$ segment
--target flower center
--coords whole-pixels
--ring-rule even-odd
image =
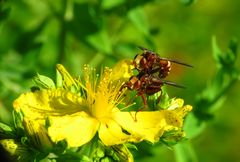
[[[87,92],[86,98],[88,107],[91,115],[100,121],[104,120],[107,118],[111,118],[111,114],[113,109],[114,108],[120,103],[120,99],[122,95],[120,91],[121,89],[122,83],[120,83],[120,81],[113,80],[111,76],[112,74],[112,69],[108,68],[105,68],[100,76],[100,78],[97,77],[99,76],[95,74],[95,70],[88,67],[85,67],[85,75],[84,80],[85,78],[85,84]]]

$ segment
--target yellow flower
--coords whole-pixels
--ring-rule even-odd
[[[18,148],[18,144],[16,143],[14,139],[2,139],[1,141],[0,139],[0,144],[11,156],[15,155]]]
[[[84,77],[82,82],[75,85],[80,85],[80,89],[83,89],[81,94],[77,93],[73,93],[70,89],[63,88],[43,90],[22,94],[19,98],[15,100],[14,105],[15,110],[23,112],[25,118],[29,120],[37,122],[44,125],[43,120],[48,119],[49,123],[48,132],[49,136],[54,143],[62,140],[66,140],[69,147],[77,147],[87,143],[97,134],[105,146],[109,146],[126,143],[127,142],[138,142],[145,140],[152,142],[152,143],[157,142],[163,133],[172,129],[181,129],[183,122],[183,118],[191,109],[191,105],[183,106],[183,100],[179,99],[173,100],[169,110],[151,111],[147,111],[137,112],[133,111],[129,112],[125,111],[117,107],[124,101],[124,94],[127,89],[121,89],[123,82],[119,79],[112,79],[116,76],[120,76],[122,72],[105,68],[100,77],[96,75],[95,70],[86,66],[84,69]],[[65,88],[74,83],[78,83],[81,81],[71,80],[70,84],[65,84]]]
[[[32,153],[30,149],[29,149],[24,145],[18,141],[17,141],[14,139],[1,139],[0,142],[1,147],[6,151],[6,156],[9,158],[6,160],[13,161],[18,161],[20,162],[27,161],[28,158],[31,157],[31,153]]]
[[[113,69],[114,73],[112,73],[111,78],[111,80],[119,80],[124,82],[129,80],[129,79],[133,74],[132,69],[133,71],[134,67],[132,63],[132,60],[126,59],[119,61],[114,67]]]
[[[46,149],[51,148],[53,146],[49,137],[47,133],[47,132],[46,128],[45,128],[40,120],[38,120],[38,122],[33,121],[35,120],[29,120],[28,118],[24,118],[23,121],[23,125],[27,133],[27,135],[32,143],[35,147],[36,148],[40,148],[38,149],[46,151]]]

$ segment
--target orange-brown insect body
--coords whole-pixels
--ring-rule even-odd
[[[144,73],[157,75],[161,78],[166,78],[169,74],[171,70],[171,62],[172,62],[186,66],[192,67],[193,66],[174,60],[160,57],[157,53],[156,53],[145,48],[141,47],[138,47],[144,52],[141,54],[137,54],[134,59],[133,62],[134,67],[138,70],[139,73]]]
[[[144,95],[152,95],[158,92],[160,92],[163,85],[166,84],[181,88],[185,88],[184,87],[176,84],[175,83],[163,80],[165,78],[168,76],[171,70],[171,62],[191,67],[193,66],[174,60],[166,59],[167,58],[162,58],[156,53],[145,48],[141,47],[139,47],[143,52],[142,54],[138,54],[134,57],[133,64],[138,73],[136,76],[132,76],[129,80],[124,86],[129,88],[128,89],[137,91],[137,96],[141,96],[143,100],[144,105],[146,106],[147,104],[146,96]],[[158,103],[160,100],[161,95],[158,99]]]
[[[171,62],[166,60],[161,60],[159,61],[161,66],[159,70],[159,77],[161,78],[165,78],[169,75],[171,68]]]
[[[141,96],[143,100],[144,105],[146,106],[147,104],[147,102],[145,94],[148,95],[152,95],[160,91],[161,91],[161,87],[162,87],[164,83],[165,82],[156,77],[148,74],[145,74],[141,76],[132,76],[127,83],[127,85],[128,89],[132,90],[136,90],[137,92],[137,96]]]

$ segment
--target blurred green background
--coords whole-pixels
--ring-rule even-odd
[[[213,58],[212,37],[216,37],[218,45],[223,51],[227,51],[227,46],[232,37],[240,38],[240,1],[236,0],[213,0],[209,1],[205,0],[194,1],[190,0],[116,0],[60,0],[56,1],[44,0],[0,0],[0,116],[0,120],[6,123],[12,123],[11,113],[13,100],[21,93],[27,91],[32,84],[32,78],[38,73],[54,78],[56,62],[64,64],[69,71],[76,75],[80,74],[84,64],[89,64],[94,67],[113,66],[119,59],[132,58],[140,51],[136,46],[140,45],[158,52],[161,56],[178,60],[191,64],[194,68],[188,68],[178,65],[173,65],[171,74],[167,79],[187,86],[186,90],[179,89],[171,87],[167,87],[170,96],[185,98],[185,103],[194,105],[196,99],[216,73],[216,64]],[[207,120],[206,125],[200,134],[189,140],[192,145],[190,152],[198,161],[211,162],[239,161],[240,138],[240,112],[239,91],[240,87],[239,82],[229,88],[219,110],[214,112],[214,118]],[[168,162],[176,161],[174,149],[161,145],[153,147],[146,145],[150,150],[143,150],[136,161],[164,161]]]

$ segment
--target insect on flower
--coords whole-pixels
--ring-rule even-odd
[[[148,105],[147,104],[147,100],[145,94],[148,95],[152,95],[154,94],[162,91],[161,87],[165,84],[173,86],[180,88],[185,88],[185,87],[169,81],[163,80],[157,76],[154,76],[149,74],[145,74],[141,76],[132,76],[126,84],[129,90],[133,90],[137,91],[137,93],[136,97],[140,95],[143,101],[144,106]],[[159,103],[161,96],[162,95],[160,95],[157,100],[157,103]]]
[[[189,67],[193,67],[190,65],[176,60],[165,58],[160,57],[158,54],[143,47],[138,47],[144,52],[141,54],[137,54],[134,59],[133,62],[133,64],[135,68],[139,73],[148,74],[159,74],[157,75],[161,78],[166,78],[169,74],[171,70],[171,62]]]
[[[139,47],[143,52],[142,54],[138,54],[134,57],[133,64],[138,73],[137,75],[130,77],[129,81],[123,86],[127,87],[129,90],[133,90],[137,91],[136,97],[141,96],[143,103],[145,107],[147,106],[147,102],[146,95],[154,95],[154,94],[162,91],[162,86],[165,84],[173,86],[180,88],[185,88],[185,87],[169,81],[164,80],[162,80],[168,76],[171,69],[171,62],[177,63],[185,66],[192,67],[191,65],[174,60],[169,59],[165,58],[161,58],[158,54],[145,48],[141,47]],[[162,93],[161,93],[157,100],[157,103],[159,103],[162,95]]]

